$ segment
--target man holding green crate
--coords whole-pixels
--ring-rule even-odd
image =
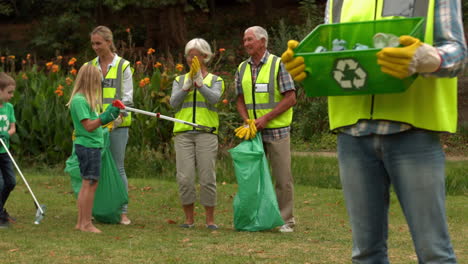
[[[445,211],[445,156],[439,140],[439,132],[456,133],[457,111],[457,80],[455,76],[463,70],[467,53],[461,16],[461,0],[407,0],[403,1],[389,0],[328,0],[324,23],[343,23],[420,16],[425,17],[425,27],[424,42],[411,36],[400,36],[400,47],[385,48],[378,52],[376,58],[382,72],[400,79],[419,74],[417,78],[405,92],[390,94],[377,94],[329,97],[330,129],[338,134],[338,156],[342,186],[353,235],[352,263],[389,263],[387,250],[389,201],[391,183],[399,200],[409,226],[419,263],[456,263],[456,258],[450,241]],[[315,74],[325,74],[317,68],[314,73],[314,65],[307,65],[311,72],[305,72],[306,66],[302,57],[294,57],[294,49],[299,44],[295,41],[290,41],[282,59],[294,79],[300,81]]]

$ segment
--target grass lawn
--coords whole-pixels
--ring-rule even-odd
[[[0,253],[1,263],[262,263],[349,263],[351,251],[351,235],[341,191],[336,189],[327,189],[301,185],[296,185],[295,200],[295,215],[297,219],[297,226],[294,233],[283,234],[277,231],[251,232],[239,232],[234,230],[232,219],[233,214],[232,203],[237,185],[218,183],[218,205],[216,215],[220,230],[210,231],[205,228],[202,206],[197,206],[196,227],[186,231],[178,227],[183,220],[175,182],[152,179],[130,179],[130,217],[133,222],[130,226],[99,224],[95,225],[104,232],[100,234],[85,233],[74,230],[77,212],[75,198],[71,191],[69,177],[58,170],[26,171],[24,173],[40,203],[47,205],[47,215],[39,226],[33,224],[35,210],[32,199],[18,174],[18,184],[5,206],[11,214],[17,218],[17,223],[8,229],[0,229]],[[389,252],[391,263],[416,263],[416,259],[406,223],[396,200],[393,195],[390,217]],[[453,243],[460,263],[468,258],[468,195],[447,196],[448,220]]]

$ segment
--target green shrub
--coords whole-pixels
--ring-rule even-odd
[[[446,190],[449,195],[468,195],[468,174],[466,173],[468,170],[468,161],[453,161],[447,162],[446,169]]]
[[[305,185],[323,188],[341,189],[338,162],[336,157],[328,157],[306,153],[303,155],[292,155],[292,161],[291,166],[295,185]],[[175,181],[176,178],[175,155],[164,155],[149,148],[142,149],[130,147],[127,152],[126,163],[126,169],[128,177],[139,178],[154,178]],[[468,176],[466,172],[468,168],[468,161],[448,161],[446,172],[446,191],[448,195],[466,195],[468,192]],[[218,184],[237,182],[232,159],[228,153],[224,151],[220,151],[216,163],[217,180]]]
[[[60,95],[58,91],[60,86],[62,93],[68,95],[71,90],[71,86],[67,85],[65,79],[68,75],[63,75],[60,70],[57,72],[44,72],[35,66],[30,71],[24,72],[20,72],[15,76],[17,82],[16,95],[12,100],[15,110],[17,132],[12,138],[13,149],[19,157],[36,162],[43,162],[47,164],[53,164],[59,161],[63,161],[69,156],[72,144],[71,137],[73,128],[68,109],[65,105],[68,100],[68,96]]]
[[[146,77],[139,72],[137,67],[134,80],[134,108],[161,114],[167,116],[174,116],[174,113],[169,104],[170,95],[173,81],[176,74],[161,73],[159,69],[155,69],[150,77]],[[129,146],[144,149],[149,146],[157,151],[164,153],[170,152],[172,145],[171,141],[173,124],[172,122],[141,114],[132,113],[132,119],[133,119],[129,134]]]
[[[135,147],[133,146],[127,147],[125,162],[125,166],[127,177],[132,178],[156,178],[166,180],[175,180],[175,156],[168,153],[164,154],[160,152],[156,151],[149,145],[142,147]]]

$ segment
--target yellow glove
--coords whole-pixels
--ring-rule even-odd
[[[102,126],[104,128],[106,128],[107,127],[110,133],[114,127],[114,122],[116,121],[113,121],[108,123],[107,124]]]
[[[200,63],[197,56],[195,56],[192,60],[192,64],[191,69],[193,82],[196,87],[201,87],[203,84],[203,78],[202,76]]]
[[[189,77],[192,78],[193,78],[196,73],[200,68],[200,66],[197,56],[194,56],[192,60],[192,64],[190,66]]]
[[[399,37],[400,44],[405,47],[392,47],[384,48],[379,52],[377,54],[377,62],[381,67],[381,71],[397,78],[403,79],[416,73],[430,73],[436,71],[440,66],[441,62],[441,58],[436,48],[422,42],[418,39],[413,37],[404,35]]]
[[[293,78],[294,80],[299,82],[304,80],[307,76],[305,72],[305,69],[304,58],[299,56],[300,57],[294,57],[294,53],[293,49],[294,49],[299,45],[298,41],[294,40],[289,40],[288,43],[288,49],[282,54],[281,58],[287,70]]]
[[[247,120],[250,130],[250,139],[254,138],[256,135],[257,129],[255,124],[255,120],[253,119],[249,119]]]
[[[201,76],[201,74],[199,61],[198,60],[196,55],[192,60],[192,64],[190,66],[190,70],[188,74],[188,77],[185,81],[184,79],[184,83],[182,87],[182,90],[186,92],[190,92],[195,84],[196,87],[195,79],[194,78],[199,72]]]
[[[254,138],[257,130],[255,126],[255,120],[248,119],[247,122],[247,124],[242,125],[234,130],[236,136],[242,139],[247,140]]]
[[[241,125],[241,126],[237,128],[234,130],[235,134],[235,136],[236,136],[242,139],[245,138],[246,135],[249,130],[248,126],[246,125]]]

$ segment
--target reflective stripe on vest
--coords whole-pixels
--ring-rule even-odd
[[[194,89],[187,94],[184,101],[175,114],[175,118],[186,121],[210,127],[216,127],[215,134],[218,134],[219,120],[217,107],[208,104],[202,94],[196,89]],[[224,89],[223,79],[210,73],[204,78],[203,83],[209,88],[213,87],[215,83],[221,81],[221,94]],[[178,133],[197,129],[191,126],[176,122],[174,125],[173,132]],[[180,90],[186,80],[186,75],[175,77],[177,78]]]
[[[284,96],[280,93],[278,85],[277,78],[280,66],[280,60],[277,56],[270,54],[265,64],[261,68],[254,83],[257,88],[259,84],[264,84],[267,88],[267,90],[258,91],[254,86],[252,82],[251,65],[245,60],[239,67],[239,78],[242,87],[244,99],[249,117],[251,119],[256,119],[272,111]],[[275,128],[286,127],[290,125],[292,121],[293,109],[290,108],[272,120],[269,121],[266,128]]]
[[[418,128],[435,131],[455,132],[457,123],[457,78],[425,78],[420,75],[404,93],[350,96],[330,96],[328,102],[330,125],[330,129],[334,130],[341,127],[353,125],[361,119],[387,120],[406,123]],[[329,23],[346,22],[352,22],[399,18],[405,16],[411,17],[422,15],[426,17],[425,38],[425,44],[433,44],[434,14],[435,0],[424,1],[408,0],[355,0],[351,1],[337,0],[330,0],[328,12]],[[410,6],[403,9],[402,6]]]
[[[123,73],[128,66],[129,68],[129,62],[123,59],[124,58],[119,58],[117,63],[117,67],[112,66],[107,73],[105,77],[102,82],[102,97],[103,111],[116,99],[122,100],[122,85]],[[122,124],[118,127],[127,127],[131,125],[131,112],[127,112],[127,116],[124,117]],[[90,62],[95,66],[97,66],[97,57]]]

